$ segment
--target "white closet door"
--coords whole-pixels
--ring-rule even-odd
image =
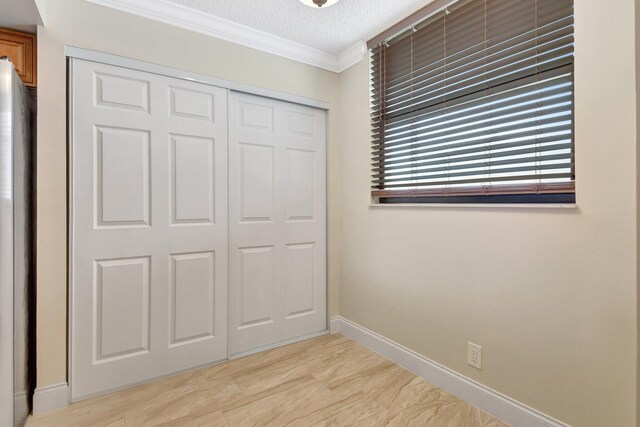
[[[71,259],[72,284],[71,297],[71,388],[73,400],[178,371],[224,359],[227,355],[228,206],[227,201],[227,90],[83,60],[74,60],[72,68],[71,153],[72,168],[71,213],[72,248]]]
[[[232,355],[318,332],[326,330],[326,140],[326,115],[324,111],[260,97],[232,92],[230,96],[229,119],[229,165],[230,261],[229,350]]]

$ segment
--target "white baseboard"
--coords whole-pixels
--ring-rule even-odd
[[[69,405],[70,401],[69,389],[68,384],[66,382],[35,389],[33,400],[33,411],[34,415],[61,408]]]
[[[331,318],[330,321],[329,329],[331,334],[335,333],[340,332],[340,325],[342,318],[341,318],[337,316]]]
[[[27,392],[21,392],[15,394],[14,401],[14,417],[17,422],[18,420],[18,425],[22,425],[26,420],[29,414],[29,408],[27,396]]]
[[[516,427],[569,427],[568,425],[513,399],[506,396],[416,353],[388,339],[342,317],[337,316],[330,319],[330,328],[332,333],[339,332],[370,349],[418,375],[424,379],[480,409]]]

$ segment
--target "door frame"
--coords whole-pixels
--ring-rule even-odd
[[[73,345],[72,330],[74,321],[73,304],[74,291],[73,293],[74,226],[73,197],[74,193],[73,178],[73,151],[74,147],[73,134],[73,78],[74,60],[85,60],[188,81],[227,89],[228,93],[235,91],[269,98],[324,110],[327,112],[327,124],[331,103],[315,99],[231,81],[175,68],[96,51],[65,45],[65,51],[67,72],[66,83],[67,107],[67,197],[66,203],[67,213],[67,384],[69,388],[69,402],[75,402],[71,398]],[[329,333],[330,326],[329,299],[329,289],[328,198],[325,207],[326,215],[325,226],[327,242],[325,250],[326,264],[326,330],[301,337],[267,345],[247,352],[230,356],[227,345],[227,360],[234,359]],[[199,367],[191,367],[177,372],[148,379],[127,385],[125,388],[152,381],[164,377],[194,370]],[[328,142],[325,146],[325,167],[328,172]],[[326,172],[325,185],[328,194],[328,174]],[[101,392],[84,398],[97,396],[105,393]],[[218,361],[211,364],[225,362]]]
[[[180,69],[133,59],[120,56],[66,45],[65,50],[65,56],[69,59],[81,59],[134,70],[200,83],[226,89],[265,97],[326,110],[331,110],[331,103],[311,98],[245,84]]]

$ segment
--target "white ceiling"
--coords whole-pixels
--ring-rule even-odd
[[[163,0],[221,18],[335,55],[342,53],[360,40],[366,40],[370,38],[429,3],[431,0],[342,0],[331,7],[314,9],[304,5],[298,0]]]
[[[29,32],[35,32],[36,26],[42,24],[42,20],[38,9],[34,0],[0,0],[0,27]]]

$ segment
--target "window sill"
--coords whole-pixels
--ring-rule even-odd
[[[569,203],[565,204],[553,203],[505,203],[501,204],[495,203],[412,203],[369,203],[369,208],[415,208],[456,209],[460,208],[465,209],[471,209],[475,208],[486,209],[551,209],[574,210],[579,209],[578,205]]]

